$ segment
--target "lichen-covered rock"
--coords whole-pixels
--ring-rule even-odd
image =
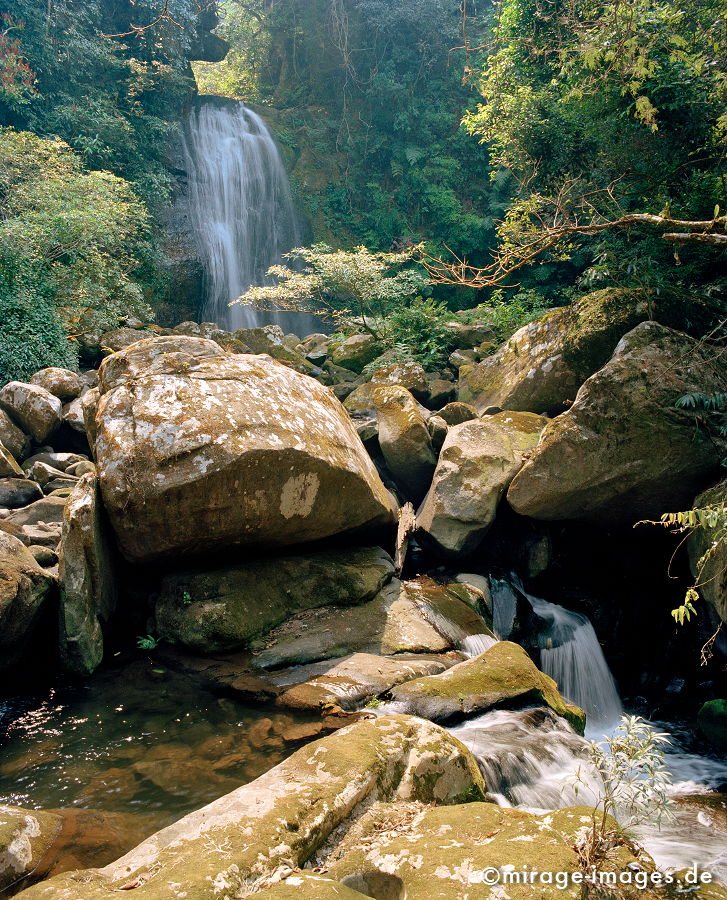
[[[104,628],[116,608],[117,590],[112,548],[107,532],[108,528],[102,506],[95,474],[86,474],[78,481],[65,506],[59,551],[59,575],[60,595],[59,618],[59,641],[61,662],[65,670],[77,674],[87,675],[92,673],[102,661],[104,652]]]
[[[41,568],[25,545],[16,537],[4,531],[0,531],[0,670],[6,669],[18,662],[49,598],[55,587],[55,579]]]
[[[450,426],[458,425],[478,418],[478,414],[474,407],[460,401],[452,401],[444,406],[437,414]]]
[[[684,394],[700,391],[708,394],[723,390],[727,378],[727,362],[711,347],[654,322],[643,322],[622,338],[611,360],[583,384],[571,409],[548,424],[535,451],[514,479],[508,491],[508,500],[517,513],[544,520],[581,519],[614,524],[633,524],[641,518],[658,519],[663,512],[690,507],[695,494],[719,471],[720,460],[727,454],[727,440],[718,436],[701,441],[695,439],[697,425],[693,413],[675,407],[675,401]]]
[[[331,351],[330,360],[336,365],[354,372],[360,374],[364,367],[375,360],[381,352],[381,343],[371,334],[356,334],[346,339]]]
[[[534,414],[503,412],[483,419],[475,419],[450,428],[441,451],[430,489],[417,513],[417,524],[421,537],[444,555],[454,557],[470,553],[478,547],[494,519],[500,499],[523,464],[525,457],[536,445],[547,420]]]
[[[441,674],[414,680],[398,686],[391,691],[393,698],[403,704],[409,713],[422,716],[433,721],[442,721],[483,712],[494,707],[523,706],[549,706],[553,711],[567,719],[581,734],[585,728],[585,715],[580,710],[567,704],[558,691],[555,682],[536,667],[523,648],[511,642],[502,641],[495,644],[483,654],[460,663]]]
[[[690,532],[687,542],[688,551],[693,576],[699,581],[699,593],[704,600],[709,603],[722,621],[727,623],[727,543],[723,540],[718,542],[719,527],[709,528],[701,527]],[[696,497],[690,506],[694,508],[717,507],[727,504],[727,478]],[[700,573],[698,562],[716,541],[718,547],[705,562]]]
[[[56,367],[49,367],[38,371],[30,378],[30,383],[44,388],[63,402],[68,402],[78,397],[87,386],[86,382],[80,374],[67,369]]]
[[[329,605],[348,606],[370,601],[393,575],[394,567],[389,555],[379,548],[358,548],[250,561],[242,565],[202,572],[176,573],[164,577],[155,610],[157,633],[166,640],[200,652],[211,652],[236,648],[261,635],[299,611]]]
[[[306,374],[310,374],[314,367],[308,360],[286,346],[284,333],[279,325],[267,325],[249,329],[242,329],[234,332],[234,338],[246,345],[253,354],[266,354],[296,371]]]
[[[429,384],[425,370],[419,363],[413,362],[391,364],[375,371],[371,378],[371,384],[399,386],[405,388],[417,401],[424,402],[429,398]]]
[[[35,870],[54,841],[62,826],[62,818],[58,815],[47,812],[4,805],[0,805],[0,893],[14,885],[17,891],[17,884]]]
[[[107,353],[113,353],[127,348],[139,341],[148,338],[154,333],[148,330],[139,330],[129,327],[120,327],[108,331],[101,334],[98,339],[101,350]]]
[[[436,459],[426,421],[422,415],[412,395],[403,386],[382,386],[374,389],[372,395],[377,414],[379,444],[388,468],[396,481],[413,501],[419,502],[428,490],[436,464]]]
[[[301,866],[341,824],[375,800],[403,803],[454,804],[483,799],[485,786],[473,755],[456,739],[432,723],[401,716],[389,716],[356,723],[303,748],[252,783],[235,790],[155,834],[120,859],[102,869],[64,874],[28,889],[26,900],[96,900],[133,885],[134,896],[143,900],[178,900],[182,891],[190,897],[241,896],[256,879],[272,875],[282,864]]]
[[[0,388],[0,406],[22,430],[26,432],[39,444],[45,443],[61,424],[62,402],[43,387],[12,380]],[[7,441],[2,441],[8,446]]]
[[[697,320],[708,314],[695,302],[686,305],[684,300],[637,291],[609,288],[588,295],[568,306],[554,310],[520,329],[491,356],[482,361],[462,378],[458,392],[459,399],[471,403],[482,414],[488,407],[555,414],[563,412],[565,402],[573,400],[581,384],[608,361],[618,341],[641,321],[654,319],[676,328],[683,328],[690,318]]]
[[[162,337],[143,341],[105,360],[101,367],[95,455],[104,501],[124,555],[135,561],[178,557],[183,554],[244,545],[259,548],[285,546],[361,529],[388,525],[395,520],[395,507],[343,408],[327,389],[266,356],[225,355],[216,343],[201,338]]]

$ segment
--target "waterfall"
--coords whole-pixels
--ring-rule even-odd
[[[201,318],[228,330],[253,327],[263,324],[279,324],[285,331],[298,330],[307,333],[321,328],[312,316],[286,312],[260,312],[244,306],[227,304],[252,286],[272,283],[266,272],[271,265],[282,262],[281,255],[300,243],[296,213],[287,176],[275,141],[261,117],[238,101],[210,97],[202,99],[193,107],[185,127],[183,148],[188,176],[188,195],[191,223],[206,273],[205,294],[201,309]]]

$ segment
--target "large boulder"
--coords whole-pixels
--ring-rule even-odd
[[[104,628],[116,608],[117,589],[113,558],[113,549],[107,534],[108,528],[102,506],[96,477],[90,473],[80,477],[65,506],[59,551],[59,580],[60,584],[59,635],[61,662],[65,670],[77,674],[87,675],[92,673],[102,661],[104,650]]]
[[[524,706],[548,706],[556,713],[565,718],[582,734],[585,726],[585,714],[578,708],[567,704],[558,691],[556,683],[538,669],[521,646],[502,640],[480,655],[455,665],[443,673],[409,681],[394,688],[391,692],[394,699],[400,703],[405,711],[435,721],[444,721],[480,713],[493,708],[520,708]]]
[[[344,823],[350,826],[373,801],[445,805],[484,799],[485,785],[474,757],[463,744],[435,724],[402,716],[388,716],[356,723],[303,748],[253,782],[230,793],[155,834],[120,859],[102,869],[64,874],[28,889],[26,900],[95,900],[116,891],[131,890],[141,900],[171,899],[185,893],[191,898],[245,896],[252,882],[271,874],[282,865],[301,866]]]
[[[347,414],[332,394],[318,383],[265,356],[226,355],[216,343],[202,338],[168,336],[145,340],[105,360],[100,369],[101,397],[96,415],[95,455],[104,501],[125,557],[137,562],[239,546],[260,548],[281,547],[362,529],[390,525],[395,519],[395,503],[384,487]]]
[[[63,402],[69,402],[80,396],[84,389],[88,387],[86,380],[79,373],[59,367],[47,367],[35,373],[30,379],[30,383],[44,388]]]
[[[20,477],[2,477],[0,481],[0,508],[13,509],[22,508],[44,497],[43,492],[36,480],[31,480]]]
[[[701,527],[692,531],[687,542],[689,558],[693,576],[698,580],[700,596],[710,604],[722,622],[727,622],[727,542],[723,534],[724,527],[717,524],[713,527]],[[703,509],[709,507],[717,509],[727,507],[727,478],[696,497],[692,504],[693,508]],[[710,550],[710,555],[704,562],[700,570],[699,562]],[[716,544],[715,550],[710,549]]]
[[[31,442],[30,436],[17,426],[7,413],[0,407],[0,441],[10,454],[17,460],[23,460],[30,450]]]
[[[19,661],[47,602],[55,588],[55,578],[41,568],[25,545],[15,536],[0,530],[0,670],[8,668]]]
[[[417,514],[417,525],[422,539],[435,547],[438,552],[451,557],[466,555],[477,548],[494,520],[500,499],[523,464],[526,456],[536,445],[548,420],[531,413],[502,412],[486,418],[468,421],[450,428],[441,451],[431,486]]]
[[[406,389],[417,400],[424,402],[429,398],[430,394],[429,382],[425,371],[422,365],[416,362],[394,363],[376,370],[371,377],[371,384],[390,385],[397,385]]]
[[[45,443],[61,424],[62,402],[43,387],[12,380],[0,389],[0,406],[22,430],[26,432],[39,444]]]
[[[379,548],[360,548],[250,561],[244,565],[202,572],[170,574],[163,579],[155,610],[156,626],[159,636],[173,643],[180,643],[194,650],[207,653],[241,647],[299,611],[329,605],[348,606],[370,601],[393,575],[394,567],[389,555]]]
[[[0,805],[0,892],[4,892],[14,886],[16,891],[19,883],[36,869],[61,830],[63,822],[61,816],[49,812],[25,809],[6,805]]]
[[[378,440],[386,464],[395,480],[405,490],[406,496],[419,503],[428,490],[437,460],[433,448],[427,424],[413,396],[403,386],[382,386],[374,389],[372,395],[378,419]]]
[[[554,310],[520,329],[493,354],[468,371],[459,383],[458,398],[472,404],[481,413],[492,407],[520,411],[556,414],[562,412],[567,401],[572,401],[582,383],[607,362],[620,338],[642,321],[653,319],[676,328],[684,328],[688,320],[701,321],[711,314],[695,302],[687,303],[681,298],[654,295],[643,291],[608,288],[585,296],[569,306]]]
[[[330,357],[331,361],[336,365],[356,373],[361,373],[364,367],[377,358],[381,352],[381,343],[371,334],[356,334],[346,339],[332,350]]]
[[[583,384],[571,409],[548,424],[534,453],[510,485],[507,498],[516,513],[544,520],[581,519],[614,524],[632,524],[643,518],[656,519],[665,511],[689,508],[696,493],[719,471],[720,460],[727,455],[727,440],[718,434],[700,441],[695,415],[674,405],[681,396],[696,392],[713,393],[723,390],[727,379],[727,362],[714,348],[654,322],[643,322],[622,338],[611,360]]]

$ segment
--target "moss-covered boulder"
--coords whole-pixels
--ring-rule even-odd
[[[429,491],[417,513],[417,526],[421,539],[445,556],[454,557],[469,554],[478,547],[495,518],[498,505],[510,483],[522,466],[526,456],[536,445],[547,422],[543,417],[529,413],[502,412],[485,418],[466,421],[449,429],[440,454]]]
[[[569,306],[553,310],[541,318],[521,328],[492,355],[475,366],[460,380],[458,398],[472,404],[482,413],[489,407],[554,414],[562,412],[566,402],[574,399],[580,385],[607,362],[621,337],[641,322],[652,319],[675,328],[686,329],[690,322],[698,328],[710,322],[711,310],[698,301],[635,290],[608,288],[585,296]]]
[[[727,750],[727,699],[716,699],[704,703],[698,713],[697,723],[700,731],[716,746]]]
[[[694,413],[674,406],[679,397],[692,392],[714,393],[722,390],[727,382],[727,360],[712,347],[654,322],[643,322],[621,340],[611,360],[583,384],[571,409],[549,423],[534,453],[514,479],[507,494],[511,506],[522,515],[544,520],[583,519],[603,523],[632,525],[641,518],[658,519],[663,512],[689,508],[696,493],[718,473],[721,459],[727,456],[727,439],[718,435],[699,441]]]
[[[547,706],[568,720],[577,731],[584,733],[585,715],[581,710],[569,706],[561,696],[554,681],[538,669],[521,646],[503,641],[497,643],[484,653],[454,666],[441,674],[414,680],[396,687],[391,691],[392,697],[405,705],[406,711],[436,721],[446,721],[454,718],[480,713],[492,708],[518,708],[526,706]]]
[[[148,339],[105,359],[99,371],[101,397],[96,415],[95,455],[104,503],[125,557],[135,562],[168,559],[244,545],[259,548],[287,546],[346,532],[392,525],[395,520],[395,503],[384,487],[347,414],[328,388],[266,356],[228,355],[215,343],[203,338],[172,336]]]
[[[303,374],[311,374],[315,368],[314,364],[307,360],[300,354],[286,346],[284,333],[279,325],[267,325],[254,328],[237,330],[233,335],[234,339],[246,346],[254,354],[266,354],[281,363]]]
[[[184,891],[189,899],[243,896],[255,880],[271,876],[281,865],[302,866],[344,821],[349,826],[372,801],[436,804],[454,804],[483,799],[485,786],[475,759],[463,744],[435,724],[403,716],[389,716],[356,723],[300,750],[266,774],[158,832],[116,862],[102,869],[64,874],[27,890],[26,900],[95,900],[132,887],[139,900],[178,900]]]
[[[402,487],[407,497],[418,504],[428,490],[437,460],[433,448],[427,424],[413,396],[403,387],[394,385],[390,386],[381,385],[373,390],[372,396],[378,419],[378,440],[387,466],[398,485]]]
[[[375,360],[381,352],[381,343],[371,334],[356,334],[344,340],[330,352],[330,359],[334,364],[355,373],[360,374],[364,367]]]
[[[692,573],[699,582],[699,591],[702,598],[710,604],[722,622],[727,622],[727,541],[718,541],[719,527],[709,528],[701,527],[690,532],[687,544]],[[694,498],[692,508],[717,507],[727,505],[727,478]],[[710,557],[705,562],[700,573],[699,561],[716,542],[717,546]]]
[[[392,386],[397,385],[406,389],[418,401],[424,402],[430,397],[429,384],[425,370],[421,364],[414,362],[407,362],[403,363],[395,363],[383,366],[375,371],[371,377],[371,383]]]
[[[36,869],[56,838],[62,827],[62,818],[52,813],[4,805],[0,805],[0,892],[7,890],[13,884],[14,888]]]
[[[372,599],[393,576],[394,566],[388,554],[379,548],[357,548],[350,550],[340,550],[254,560],[241,565],[202,571],[176,573],[165,576],[155,607],[156,630],[159,636],[172,643],[179,643],[195,651],[209,653],[241,647],[298,612],[328,605],[347,606],[363,603]]]

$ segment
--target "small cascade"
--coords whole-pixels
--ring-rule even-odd
[[[252,286],[273,283],[266,273],[270,266],[283,261],[280,256],[300,243],[296,214],[289,183],[280,154],[271,133],[261,117],[238,101],[210,97],[201,99],[192,109],[184,132],[184,152],[188,177],[188,199],[192,224],[206,272],[206,290],[201,312],[202,318],[228,330],[253,327],[264,324],[278,324],[286,331],[305,333],[321,328],[314,317],[292,312],[260,312],[244,306],[228,304]]]
[[[471,657],[477,656],[487,651],[498,642],[498,639],[489,634],[484,633],[467,636],[460,642],[460,649],[466,654]]]

